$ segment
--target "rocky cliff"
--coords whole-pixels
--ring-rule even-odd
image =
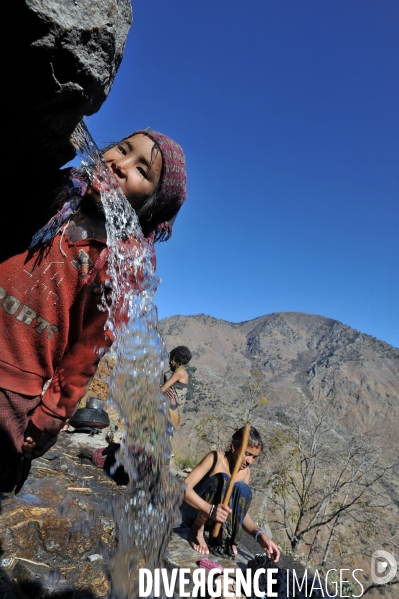
[[[2,167],[7,176],[3,199],[7,206],[8,217],[13,224],[3,231],[2,245],[11,244],[17,235],[20,247],[13,252],[25,249],[34,231],[43,224],[44,214],[49,202],[48,195],[59,183],[57,169],[74,157],[75,152],[70,143],[71,134],[83,117],[97,112],[108,95],[122,58],[127,36],[132,20],[131,0],[16,0],[6,4],[3,20],[7,34],[2,36],[3,121],[2,130],[4,151]]]

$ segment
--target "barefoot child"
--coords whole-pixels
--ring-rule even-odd
[[[169,418],[175,429],[179,426],[187,394],[189,377],[187,372],[184,368],[190,361],[192,357],[190,350],[185,346],[179,346],[170,351],[169,359],[170,371],[166,372],[164,376],[164,383],[160,389],[169,399]]]
[[[111,332],[103,330],[108,314],[98,308],[107,280],[107,255],[105,221],[100,194],[79,169],[67,169],[64,173],[65,183],[57,198],[57,214],[33,237],[31,246],[24,253],[13,256],[0,263],[0,491],[8,492],[13,490],[23,468],[29,468],[30,460],[41,455],[53,445],[59,432],[74,412],[96,370],[100,358],[113,342]],[[105,151],[104,158],[113,176],[137,214],[147,244],[152,248],[154,242],[169,240],[177,213],[186,197],[186,176],[184,153],[175,142],[161,133],[148,129],[135,132]],[[140,285],[132,272],[131,285]],[[132,248],[139,243],[136,239],[129,239]]]
[[[209,554],[209,549],[204,537],[204,531],[212,526],[212,519],[224,522],[218,537],[214,539],[210,533],[209,544],[211,551],[215,554],[234,558],[237,551],[236,547],[240,540],[242,528],[254,537],[261,547],[274,561],[278,561],[280,553],[277,547],[254,522],[248,512],[252,497],[252,493],[249,486],[250,476],[250,467],[262,451],[263,445],[261,438],[257,430],[251,426],[248,446],[241,467],[238,473],[231,497],[228,509],[221,504],[229,483],[239,452],[243,435],[244,427],[234,433],[230,448],[226,451],[214,451],[207,454],[201,462],[196,466],[185,480],[186,487],[185,496],[185,502],[182,509],[183,521],[191,526],[189,537],[190,545],[201,554]]]

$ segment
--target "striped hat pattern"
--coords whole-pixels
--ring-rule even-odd
[[[163,160],[163,164],[160,182],[156,194],[155,203],[152,209],[152,215],[148,223],[149,232],[143,231],[147,237],[151,237],[155,241],[166,241],[171,237],[172,229],[177,213],[184,202],[186,198],[186,170],[185,157],[182,149],[175,141],[163,134],[154,130],[147,128],[148,129],[136,131],[126,137],[132,137],[133,135],[142,134],[147,136],[157,144],[161,152]]]

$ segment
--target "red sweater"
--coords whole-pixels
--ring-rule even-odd
[[[27,252],[15,256],[0,264],[0,387],[28,396],[36,396],[40,394],[46,381],[51,381],[32,417],[32,421],[40,430],[57,435],[66,419],[73,415],[78,401],[82,398],[104,352],[112,343],[112,333],[103,330],[108,314],[98,309],[106,276],[105,266],[107,251],[104,240],[84,239],[73,243],[59,232],[39,260],[37,252],[29,261]]]

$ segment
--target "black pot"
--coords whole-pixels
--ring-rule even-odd
[[[109,417],[107,412],[101,408],[103,404],[102,400],[98,400],[95,398],[89,398],[86,407],[77,409],[76,411],[69,421],[69,423],[76,429],[83,429],[87,430],[102,429],[108,427],[110,423]]]
[[[96,397],[89,397],[86,402],[86,408],[91,409],[100,410],[100,411],[104,409],[104,400],[100,399]]]

